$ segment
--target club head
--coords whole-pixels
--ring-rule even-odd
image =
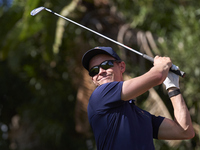
[[[33,16],[34,16],[40,12],[41,11],[45,9],[45,7],[39,7],[37,8],[33,10],[32,10],[30,14]]]

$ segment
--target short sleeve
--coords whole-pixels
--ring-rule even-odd
[[[120,106],[123,102],[121,99],[121,94],[122,86],[123,82],[122,81],[120,82],[112,82],[104,84],[98,87],[97,88],[92,94],[90,98],[89,103],[90,107],[93,108],[94,111],[100,114],[105,113],[109,110],[116,107]]]
[[[158,134],[159,128],[161,124],[164,119],[164,117],[152,115],[152,120],[153,134],[153,138],[158,139]]]

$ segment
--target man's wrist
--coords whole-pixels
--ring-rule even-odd
[[[167,89],[168,93],[175,90],[180,89],[176,87],[171,87]]]
[[[177,88],[173,90],[171,88],[168,93],[169,98],[170,98],[177,95],[181,94],[180,89]]]

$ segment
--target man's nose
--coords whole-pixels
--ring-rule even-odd
[[[99,70],[99,74],[107,72],[106,71],[106,70],[101,68],[100,66]]]

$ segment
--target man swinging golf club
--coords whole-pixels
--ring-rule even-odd
[[[43,7],[39,7],[31,11],[31,15],[34,16],[43,10],[45,10],[85,29],[104,38],[125,48],[139,55],[148,60],[152,61],[154,65],[148,72],[141,76],[124,81],[122,75],[125,71],[125,64],[115,52],[109,47],[97,47],[85,53],[82,59],[83,66],[89,71],[89,75],[91,76],[94,83],[97,87],[90,98],[88,106],[88,115],[90,124],[93,130],[98,150],[154,150],[153,138],[170,140],[177,139],[189,139],[194,136],[194,132],[191,121],[190,115],[179,89],[179,76],[184,77],[185,73],[177,68],[171,61],[169,57],[162,57],[156,56],[154,59],[107,37],[78,23],[58,14],[47,8]],[[160,84],[164,83],[165,85],[174,108],[174,121],[160,116],[157,117],[135,106],[133,99],[138,96],[144,93],[151,88]]]
[[[190,139],[194,137],[194,132],[189,112],[179,89],[179,76],[169,71],[172,63],[169,57],[162,57],[156,56],[154,59],[154,66],[146,73],[138,77],[125,81],[123,79],[123,74],[125,71],[126,65],[114,51],[111,47],[95,47],[84,54],[82,61],[84,68],[88,70],[93,82],[97,87],[91,95],[88,106],[88,116],[90,124],[94,134],[97,147],[98,150],[154,150],[153,138],[157,139],[176,140]],[[148,112],[137,107],[134,103],[134,99],[149,90],[149,89],[163,83],[164,83],[174,109],[174,121],[167,118],[153,115]],[[177,67],[172,69],[179,69]]]

